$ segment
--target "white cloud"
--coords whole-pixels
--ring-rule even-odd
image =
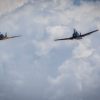
[[[55,77],[51,77],[48,79],[50,83],[49,91],[50,95],[52,93],[52,96],[50,97],[54,96],[53,94],[55,94],[56,98],[57,99],[53,99],[55,100],[60,98],[61,97],[69,98],[70,100],[70,93],[72,97],[76,98],[78,98],[74,100],[80,99],[79,100],[84,98],[86,92],[88,96],[88,92],[89,93],[91,94],[94,89],[98,87],[99,87],[100,80],[99,82],[98,78],[98,74],[96,72],[97,67],[90,63],[92,62],[89,62],[89,59],[91,59],[91,58],[87,59],[88,61],[87,61],[84,59],[79,59],[73,58],[75,59],[71,59],[67,60],[59,67],[57,76]],[[61,93],[60,95],[61,96],[57,95],[57,93],[60,89]],[[95,59],[96,60],[92,55],[92,57],[93,61]],[[94,61],[96,63],[98,63],[98,59],[97,62]],[[79,98],[76,97],[79,96]],[[100,55],[99,56],[100,58]],[[73,95],[74,94],[76,95]]]
[[[55,38],[60,37],[60,38],[65,35],[63,34],[66,32],[66,28],[62,26],[52,26],[54,27],[50,26],[52,27],[47,27],[47,31],[50,35],[49,34],[50,38],[53,38],[51,39]]]
[[[25,0],[7,0],[3,1],[5,0],[0,0],[0,15],[5,14],[12,11],[21,6],[25,4],[24,3],[27,1]]]
[[[84,42],[84,40],[82,41],[78,41],[78,45],[73,52],[73,56],[76,58],[84,58],[88,57],[92,55],[94,50],[91,46],[91,42],[90,44],[91,41],[87,39],[86,38]]]
[[[1,22],[0,27],[0,31],[6,31],[10,33],[7,35],[14,34],[23,34],[22,38],[11,39],[13,40],[4,41],[0,43],[0,56],[1,54],[0,63],[0,81],[1,79],[0,87],[2,88],[0,91],[0,95],[4,94],[3,99],[7,98],[7,100],[14,100],[12,99],[20,100],[24,99],[37,100],[43,99],[44,100],[78,100],[83,99],[85,94],[91,96],[93,93],[90,91],[97,93],[96,89],[100,87],[99,82],[99,69],[100,61],[99,63],[100,53],[100,49],[98,46],[99,39],[96,34],[86,37],[82,40],[78,41],[77,40],[73,41],[55,42],[54,43],[54,39],[58,38],[69,37],[73,32],[74,27],[83,33],[93,30],[97,27],[99,27],[100,16],[99,9],[99,5],[91,4],[90,5],[85,3],[78,6],[74,5],[71,0],[51,0],[53,1],[45,0],[41,0],[35,1],[33,0],[24,6],[27,0],[18,0],[12,1],[13,0],[8,0],[4,2],[0,0],[0,5],[2,5],[0,9],[1,11],[1,15],[6,14],[8,15],[0,20]],[[16,12],[8,14],[6,13],[14,10],[19,7],[23,7]],[[96,42],[98,44],[94,45],[96,44],[92,42]],[[5,5],[9,5],[6,8]]]

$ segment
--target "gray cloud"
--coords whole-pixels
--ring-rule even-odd
[[[100,0],[82,0],[84,1],[88,1],[89,2],[94,1],[92,2],[100,1]]]
[[[0,3],[0,17],[2,15],[9,14],[7,13],[11,12],[16,9],[22,6],[26,3],[26,0],[13,0],[15,1],[11,0],[4,0],[6,1],[1,0]]]

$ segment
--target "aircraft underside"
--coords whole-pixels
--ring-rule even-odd
[[[82,37],[75,37],[77,38],[73,38],[76,39],[82,39]]]

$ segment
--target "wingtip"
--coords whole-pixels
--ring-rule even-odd
[[[22,37],[22,35],[18,35],[17,37]]]
[[[58,41],[60,39],[56,39],[53,41]]]
[[[99,31],[99,29],[98,29],[94,31]]]
[[[57,39],[54,39],[54,41],[57,41]]]

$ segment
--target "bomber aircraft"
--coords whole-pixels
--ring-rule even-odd
[[[74,32],[72,36],[68,38],[56,39],[55,40],[55,41],[64,40],[70,40],[77,39],[77,40],[81,39],[86,36],[91,34],[97,31],[100,31],[98,30],[90,31],[90,32],[83,34],[80,33],[75,30],[77,29],[74,29]]]
[[[20,37],[20,35],[16,36],[7,36],[7,33],[4,34],[6,35],[0,34],[0,40],[4,40],[13,38]]]

